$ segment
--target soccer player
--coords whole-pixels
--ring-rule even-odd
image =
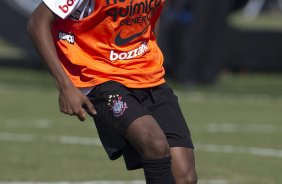
[[[86,113],[90,114],[93,118],[102,143],[110,159],[116,159],[123,155],[128,170],[143,168],[147,184],[188,184],[197,182],[193,145],[189,130],[180,109],[177,98],[170,87],[166,83],[164,77],[163,56],[156,42],[155,25],[160,15],[164,0],[43,0],[30,17],[28,24],[28,31],[35,45],[56,82],[59,93],[59,104],[61,112],[78,117],[81,121],[85,120]]]

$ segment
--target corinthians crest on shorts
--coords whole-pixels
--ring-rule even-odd
[[[126,109],[127,107],[128,109],[126,102],[123,102],[122,100],[122,96],[121,96],[117,94],[115,95],[109,95],[108,98],[108,107],[109,105],[110,109],[113,113],[113,115],[114,117],[118,117],[122,116]]]

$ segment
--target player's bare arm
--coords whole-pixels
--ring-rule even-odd
[[[33,13],[29,19],[27,28],[35,46],[38,50],[43,59],[43,60],[51,74],[54,78],[56,82],[59,93],[59,101],[60,111],[66,114],[72,115],[76,115],[81,121],[85,121],[86,111],[81,107],[84,105],[88,108],[89,112],[94,115],[96,112],[93,105],[84,94],[81,93],[80,90],[75,87],[65,72],[63,68],[60,63],[53,40],[50,28],[50,26],[57,17],[49,9],[43,2],[38,7]]]

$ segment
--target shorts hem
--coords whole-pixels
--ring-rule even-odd
[[[194,149],[194,145],[192,143],[182,142],[173,143],[169,142],[169,144],[170,148],[175,147],[181,147],[190,148]]]

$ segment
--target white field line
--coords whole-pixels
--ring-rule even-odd
[[[278,158],[282,158],[282,150],[266,148],[250,147],[239,146],[225,145],[204,144],[197,144],[195,147],[197,151],[221,153],[243,154],[245,154],[257,156],[269,157]]]
[[[35,136],[31,134],[18,134],[12,133],[0,132],[0,140],[3,141],[8,141],[23,142],[31,142],[35,141]]]
[[[18,134],[14,133],[0,132],[0,141],[6,141],[25,142],[34,142],[38,140],[38,138],[42,137],[43,139],[44,140],[48,140],[46,141],[52,142],[65,144],[69,144],[88,145],[101,146],[101,143],[99,139],[98,138],[84,137],[66,136],[39,136],[31,134]]]
[[[83,145],[87,145],[102,146],[102,145],[99,139],[98,138],[84,137],[67,136],[62,136],[56,137],[48,136],[48,139],[52,142],[58,142],[64,144],[72,144]]]
[[[19,128],[28,127],[34,128],[45,129],[52,128],[54,123],[47,119],[41,119],[27,120],[25,120],[29,122],[27,123],[24,121],[20,121],[17,119],[3,119],[5,120],[1,120],[2,125],[8,128]]]
[[[258,133],[265,134],[282,133],[282,126],[280,125],[281,126],[270,124],[253,124],[247,123],[243,124],[233,123],[212,123],[208,124],[199,130],[199,131],[203,131],[204,130],[210,133]]]
[[[221,103],[228,104],[236,104],[244,102],[244,104],[257,105],[270,105],[274,103],[276,104],[282,102],[282,97],[280,96],[278,97],[274,97],[270,95],[257,95],[247,94],[243,95],[225,94],[215,93],[207,94],[199,92],[193,92],[187,93],[179,91],[175,91],[175,92],[179,97],[180,103],[183,102],[205,103],[206,102],[217,104]]]
[[[195,145],[196,151],[205,152],[227,153],[240,154],[244,154],[258,156],[269,157],[278,158],[282,158],[282,150],[276,149],[267,148],[249,147],[239,146],[225,145],[203,144],[197,144]],[[64,144],[85,145],[97,146],[101,146],[101,141],[97,138],[85,137],[63,136],[45,136],[47,137],[42,137],[46,140],[52,142]],[[0,132],[0,141],[4,141],[25,142],[33,142],[37,140],[38,140],[38,136],[30,134],[19,134]]]
[[[10,181],[12,182],[6,181],[0,181],[0,184],[145,184],[145,181],[141,180],[125,181],[110,181],[102,180],[100,181],[90,181],[72,182],[65,181],[55,182],[36,182],[28,181],[24,182],[18,181]],[[199,180],[198,184],[228,184],[228,181],[224,180]]]

